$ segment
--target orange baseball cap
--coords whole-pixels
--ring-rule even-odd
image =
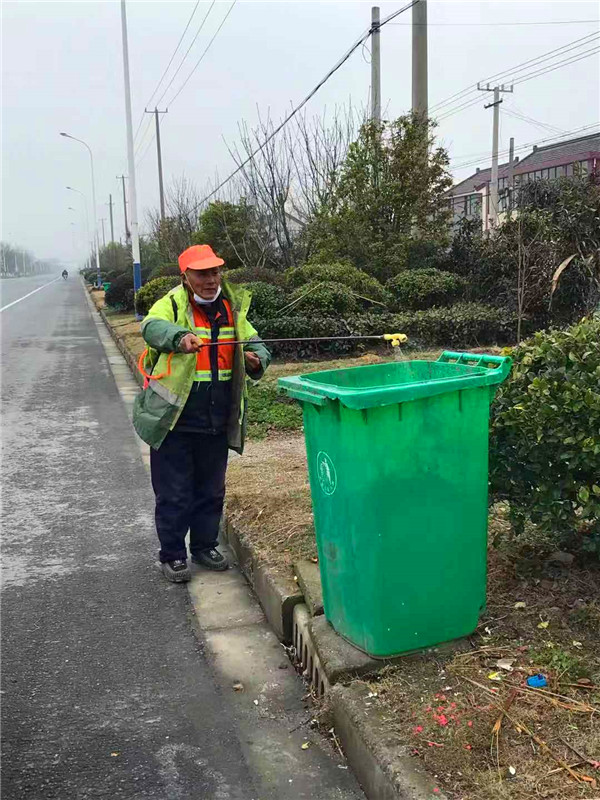
[[[225,261],[217,256],[209,245],[193,245],[181,253],[178,260],[180,271],[184,274],[188,269],[195,270],[201,270],[214,268],[224,265]]]

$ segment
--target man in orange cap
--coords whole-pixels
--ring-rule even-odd
[[[155,519],[160,545],[159,557],[165,577],[175,583],[190,580],[185,539],[189,529],[191,560],[211,570],[227,570],[227,559],[217,548],[218,529],[223,507],[228,448],[242,452],[247,401],[246,376],[258,381],[270,361],[270,354],[247,319],[251,296],[248,292],[223,280],[220,268],[225,264],[208,245],[193,245],[178,257],[183,283],[154,304],[142,324],[142,335],[149,346],[144,366],[150,376],[148,388],[138,396],[134,409],[134,424],[138,433],[151,447],[151,471],[156,500]],[[230,343],[245,340],[245,346]]]

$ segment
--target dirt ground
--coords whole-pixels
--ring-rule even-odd
[[[516,559],[507,552],[489,547],[488,607],[476,632],[469,639],[468,651],[414,657],[371,683],[372,699],[389,713],[389,725],[435,776],[450,798],[465,800],[528,800],[533,797],[560,800],[600,797],[600,569]],[[528,688],[526,678],[542,673],[548,684],[542,688]]]

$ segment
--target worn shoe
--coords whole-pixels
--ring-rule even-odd
[[[209,548],[191,556],[193,562],[202,566],[210,570],[219,571],[224,571],[228,569],[229,565],[227,558],[215,548]]]
[[[169,581],[176,583],[189,581],[191,578],[191,573],[186,561],[184,560],[173,560],[173,561],[162,563],[161,567],[164,575]]]

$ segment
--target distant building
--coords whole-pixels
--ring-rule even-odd
[[[570,177],[576,174],[588,174],[594,171],[600,171],[600,132],[589,135],[540,147],[534,146],[532,152],[520,160],[516,157],[513,163],[513,183],[515,192],[525,183],[537,180]],[[454,186],[447,192],[452,212],[452,223],[454,227],[463,219],[480,219],[484,230],[489,228],[489,207],[491,168],[477,169],[474,173]],[[509,163],[499,164],[498,171],[499,197],[498,202],[499,220],[507,212],[509,201]]]

